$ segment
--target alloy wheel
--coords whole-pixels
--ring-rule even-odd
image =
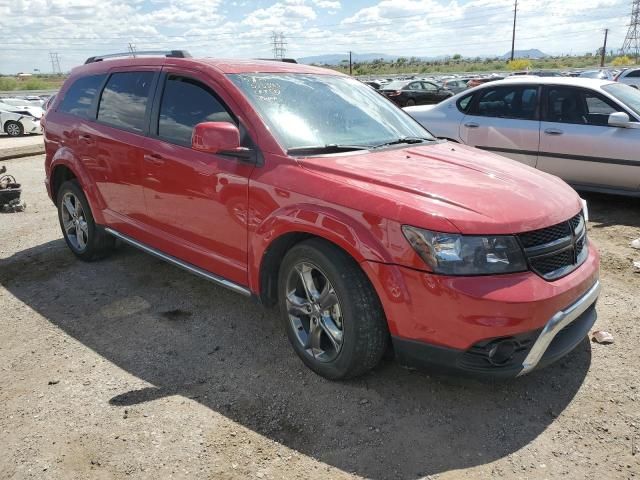
[[[311,357],[320,362],[331,362],[336,358],[342,349],[344,333],[342,311],[338,297],[332,285],[324,273],[316,266],[308,262],[299,262],[289,273],[286,284],[286,304],[288,316],[296,336],[306,353]]]
[[[6,130],[8,135],[11,136],[19,136],[20,134],[20,128],[18,124],[12,123],[8,125],[7,124]]]
[[[62,221],[65,234],[72,246],[76,251],[81,252],[86,249],[89,238],[89,233],[88,224],[86,220],[84,211],[81,203],[77,196],[70,192],[66,192],[63,197],[61,206],[62,212]]]

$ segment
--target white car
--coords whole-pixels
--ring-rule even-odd
[[[640,88],[640,68],[632,68],[622,71],[616,78],[616,82],[624,83],[631,86],[635,88]]]
[[[25,134],[42,134],[42,129],[40,123],[40,119],[42,115],[38,117],[23,107],[14,107],[0,103],[0,131],[4,132],[10,136],[15,137],[21,136]]]
[[[493,82],[465,91],[436,105],[409,107],[404,109],[437,137],[491,151],[560,177],[578,189],[640,196],[640,91],[620,83],[593,79],[549,77],[522,77]]]

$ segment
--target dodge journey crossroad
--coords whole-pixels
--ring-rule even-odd
[[[46,187],[57,208],[62,232],[70,250],[86,262],[106,256],[117,239],[268,306],[277,305],[291,345],[305,365],[330,380],[352,377],[370,370],[388,350],[405,366],[437,365],[453,371],[512,378],[548,364],[571,352],[585,337],[596,319],[599,255],[588,240],[582,200],[560,179],[496,155],[436,139],[398,107],[359,81],[330,70],[277,61],[194,59],[181,50],[133,58],[93,57],[72,72],[43,120],[46,150]]]

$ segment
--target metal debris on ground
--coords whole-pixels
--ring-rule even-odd
[[[592,335],[592,340],[600,344],[610,344],[614,342],[614,338],[613,337],[609,332],[605,331],[595,331]]]
[[[22,202],[20,197],[22,191],[21,186],[12,175],[6,174],[6,166],[2,166],[0,169],[0,209],[4,212],[10,212],[23,211],[26,207],[26,203]]]

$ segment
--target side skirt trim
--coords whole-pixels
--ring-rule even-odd
[[[145,252],[183,269],[189,272],[219,285],[246,296],[251,296],[251,292],[246,288],[222,277],[216,275],[164,253],[110,228],[106,226],[105,231],[115,237]]]

